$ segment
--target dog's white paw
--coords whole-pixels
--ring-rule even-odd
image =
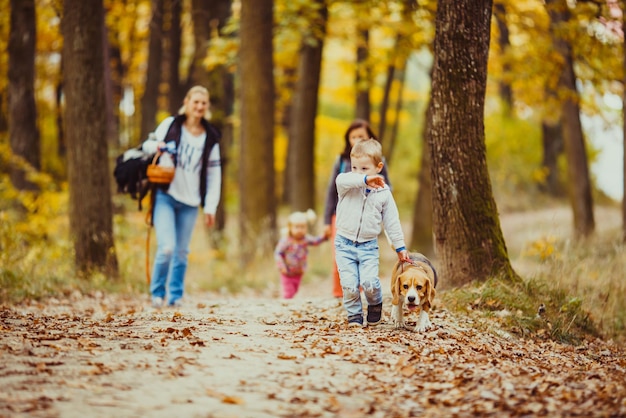
[[[399,305],[392,305],[391,316],[393,322],[396,329],[400,329],[405,327],[405,325],[403,313]]]
[[[415,332],[423,332],[431,328],[432,324],[429,318],[429,314],[424,311],[421,311],[417,322],[414,329]]]

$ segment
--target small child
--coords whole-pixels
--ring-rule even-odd
[[[307,234],[308,227],[309,223],[313,223],[316,217],[314,212],[310,209],[306,212],[295,212],[290,215],[288,219],[288,225],[285,233],[278,243],[275,249],[274,255],[277,267],[280,272],[281,285],[283,298],[290,299],[294,297],[297,292],[307,265],[308,247],[309,245],[317,246],[328,239],[327,235],[316,237]]]
[[[379,276],[379,261],[378,238],[382,224],[400,261],[409,261],[408,253],[406,249],[397,207],[388,185],[380,174],[383,166],[381,143],[371,138],[359,141],[353,147],[350,154],[351,160],[351,172],[339,174],[336,180],[338,195],[335,244],[336,258],[343,294],[343,303],[347,313],[349,326],[362,326],[364,321],[360,290],[361,286],[368,305],[367,314],[367,325],[378,325],[382,319],[382,291]]]

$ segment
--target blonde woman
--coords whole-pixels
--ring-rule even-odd
[[[215,216],[221,193],[221,170],[219,140],[222,134],[206,119],[209,109],[209,91],[201,86],[194,86],[187,92],[181,109],[178,115],[168,117],[159,124],[154,133],[154,137],[144,142],[142,148],[147,153],[163,152],[162,158],[169,158],[175,166],[175,175],[171,184],[157,187],[152,217],[157,239],[157,249],[151,279],[150,289],[153,307],[159,309],[166,303],[170,306],[180,306],[182,301],[190,240],[198,214],[198,206],[203,208],[205,225],[212,227],[215,222]]]

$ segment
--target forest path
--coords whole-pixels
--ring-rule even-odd
[[[285,301],[265,296],[225,296],[211,293],[189,295],[183,308],[158,311],[148,307],[148,298],[100,294],[89,296],[77,294],[65,298],[0,307],[0,417],[296,417],[321,417],[566,416],[626,416],[626,356],[614,343],[593,340],[578,346],[518,339],[484,323],[450,313],[440,304],[430,316],[435,328],[423,333],[394,329],[389,320],[390,299],[388,278],[383,278],[384,300],[386,322],[376,328],[347,329],[344,310],[338,300],[329,297],[330,283],[307,284],[294,300]],[[504,228],[506,234],[515,233],[510,219]],[[518,231],[528,231],[520,218]]]

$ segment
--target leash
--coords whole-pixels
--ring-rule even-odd
[[[154,189],[152,188],[150,192],[149,200],[149,206],[148,211],[146,215],[145,221],[148,227],[147,229],[146,242],[146,252],[145,263],[146,277],[146,281],[149,287],[151,282],[150,267],[150,236],[153,225],[153,219],[154,199]]]
[[[152,228],[149,226],[147,230],[146,243],[146,259],[145,263],[146,271],[146,281],[149,286],[151,281],[150,270],[149,272],[150,266],[150,257],[149,253],[150,243],[150,232]]]

